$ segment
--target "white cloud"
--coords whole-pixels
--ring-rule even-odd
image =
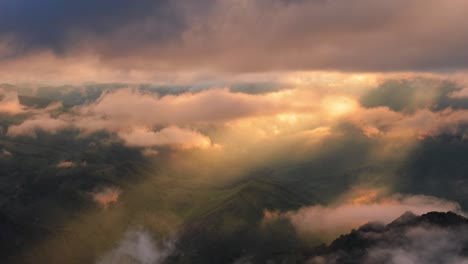
[[[96,264],[122,264],[129,263],[152,264],[158,264],[163,262],[174,250],[174,241],[169,241],[163,242],[159,247],[150,234],[142,230],[131,230],[126,233],[124,237],[115,248],[97,260]]]
[[[463,247],[467,242],[468,230],[464,229],[445,229],[434,227],[417,227],[409,229],[405,232],[402,238],[398,239],[399,244],[394,241],[388,241],[369,249],[364,264],[371,264],[377,263],[388,264],[421,264],[419,263],[432,264],[442,263],[449,264],[468,264],[468,258],[461,254]]]
[[[53,118],[46,114],[42,115],[35,116],[30,119],[25,120],[25,121],[17,125],[12,125],[8,127],[7,136],[30,136],[34,137],[36,135],[36,131],[39,130],[45,131],[49,133],[56,133],[61,130],[69,127],[69,123],[61,119],[57,119]]]
[[[371,197],[370,199],[364,199],[354,198],[336,205],[329,206],[317,205],[302,208],[296,211],[281,212],[269,211],[265,211],[264,221],[266,222],[280,218],[289,219],[299,234],[310,235],[325,235],[331,239],[348,232],[352,229],[372,221],[379,221],[385,223],[389,223],[404,213],[410,211],[416,214],[423,214],[432,211],[449,211],[460,212],[460,207],[457,203],[429,196],[419,195],[393,195],[386,198]]]

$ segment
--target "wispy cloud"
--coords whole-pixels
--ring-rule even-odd
[[[138,229],[127,231],[127,232],[115,248],[102,256],[97,260],[96,264],[122,264],[131,262],[135,262],[143,264],[158,264],[163,262],[174,250],[174,241],[166,241],[159,244],[155,242],[150,234],[143,230]]]

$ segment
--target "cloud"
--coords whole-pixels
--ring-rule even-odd
[[[367,108],[384,106],[394,111],[403,112],[414,112],[421,109],[440,110],[451,106],[450,95],[460,90],[462,88],[456,83],[441,79],[429,78],[413,78],[409,79],[394,79],[386,80],[377,87],[371,90],[363,96],[360,100],[361,105]]]
[[[15,114],[23,113],[25,111],[25,107],[20,104],[17,93],[12,91],[5,91],[2,89],[0,89],[0,113]]]
[[[272,1],[204,0],[195,4],[189,1],[146,0],[135,2],[121,0],[96,2],[88,0],[77,3],[66,3],[56,0],[47,0],[42,2],[5,0],[0,5],[0,58],[2,62],[1,72],[10,79],[21,80],[32,78],[41,79],[41,75],[71,69],[82,69],[71,74],[69,79],[81,74],[81,78],[99,78],[99,73],[108,72],[115,78],[126,76],[152,78],[161,78],[173,72],[204,76],[208,73],[229,73],[276,72],[301,70],[371,72],[388,71],[392,72],[462,70],[467,68],[467,56],[468,30],[462,26],[468,5],[464,0],[428,1],[339,0],[335,1]],[[43,75],[42,81],[51,80]]]
[[[207,148],[211,146],[211,140],[207,137],[195,131],[186,129],[182,129],[178,127],[172,126],[161,129],[161,130],[156,132],[142,128],[138,128],[128,132],[123,132],[119,133],[119,137],[129,146],[141,147],[162,146],[177,146],[183,148]]]
[[[96,202],[100,205],[105,208],[107,208],[113,203],[117,202],[122,191],[119,188],[115,187],[107,187],[92,193],[92,196],[95,202]]]
[[[281,145],[281,139],[289,140],[293,137],[324,139],[328,135],[347,134],[339,126],[339,122],[350,122],[361,129],[363,134],[379,143],[383,153],[395,152],[395,146],[402,144],[411,147],[421,139],[442,134],[456,134],[460,132],[460,127],[468,122],[468,110],[447,108],[442,110],[432,109],[430,104],[425,103],[411,112],[393,110],[387,106],[364,107],[359,105],[359,95],[338,89],[330,91],[320,86],[316,89],[301,87],[258,94],[248,94],[240,92],[234,92],[227,88],[208,88],[195,91],[183,90],[182,93],[162,95],[143,89],[113,89],[102,93],[100,97],[89,103],[75,106],[68,111],[56,111],[56,104],[45,109],[30,109],[26,111],[30,116],[20,124],[9,125],[7,136],[34,136],[37,130],[54,133],[64,129],[77,129],[84,135],[104,131],[117,136],[125,145],[143,148],[163,146],[178,146],[184,148],[205,148],[219,144],[247,143],[275,139],[275,145]],[[418,86],[427,82],[434,85],[434,90],[440,91],[438,87],[442,82],[419,79],[414,81],[408,80],[411,85],[405,88],[419,90],[410,94],[415,98],[420,97],[423,87]],[[402,97],[397,97],[398,104],[412,103],[407,101],[399,102]],[[379,86],[376,90],[380,90],[387,86]]]
[[[456,264],[464,264],[468,263],[468,258],[462,254],[463,246],[467,244],[468,231],[466,228],[462,229],[445,229],[434,227],[426,227],[422,226],[412,228],[406,231],[403,236],[392,240],[392,234],[384,234],[384,241],[386,237],[386,243],[382,243],[368,249],[367,256],[364,261],[365,264],[379,263],[412,264],[422,263],[433,264],[439,263]]]
[[[369,222],[377,221],[385,223],[389,223],[407,211],[411,211],[418,215],[432,211],[449,211],[460,212],[460,207],[457,203],[429,196],[419,195],[403,195],[397,194],[387,197],[379,197],[372,189],[359,196],[348,200],[335,205],[326,206],[320,205],[316,205],[302,208],[296,211],[281,212],[275,211],[264,211],[264,223],[278,219],[289,219],[299,234],[307,236],[312,235],[326,236],[329,240],[347,232],[349,232],[352,228],[356,228]]]
[[[76,166],[76,164],[74,162],[70,161],[63,161],[59,162],[56,166],[58,168],[68,168]]]
[[[162,97],[129,89],[124,89],[105,94],[94,104],[79,109],[83,116],[90,115],[91,118],[78,124],[78,126],[92,130],[101,128],[99,126],[111,128],[118,125],[123,126],[130,121],[141,124],[153,125],[182,124],[216,122],[221,122],[244,117],[255,115],[278,113],[289,107],[290,103],[281,101],[280,98],[275,98],[275,94],[281,94],[280,92],[270,95],[257,95],[259,96],[231,92],[227,89],[217,89],[215,88],[202,91],[198,93],[186,93],[174,96],[170,95]],[[106,123],[106,120],[116,121],[115,124]],[[93,116],[100,119],[93,120]]]
[[[468,236],[468,232],[466,219],[451,212],[432,212],[419,216],[408,212],[386,226],[380,223],[371,223],[364,225],[348,234],[340,237],[333,241],[328,248],[327,255],[313,257],[308,263],[321,264],[332,264],[345,262],[370,264],[379,263],[389,264],[446,263],[453,264],[468,263],[468,259],[465,253]]]
[[[151,148],[145,148],[142,153],[143,153],[144,156],[150,157],[154,157],[159,155],[159,151],[156,150]]]
[[[17,125],[12,125],[8,127],[7,135],[15,137],[16,136],[30,136],[34,137],[37,130],[45,131],[49,133],[55,133],[70,126],[66,121],[59,119],[52,118],[47,114],[43,115],[35,116],[30,119],[28,119]]]
[[[408,115],[393,111],[385,107],[378,107],[369,109],[361,109],[357,111],[351,116],[350,120],[362,128],[364,134],[373,136],[380,135],[391,137],[400,137],[400,139],[408,137],[418,137],[421,139],[426,137],[435,136],[442,134],[455,134],[460,132],[460,126],[468,123],[468,110],[454,110],[449,108],[442,111],[436,112],[425,109],[419,110],[412,114]]]
[[[306,102],[288,102],[283,99],[292,96],[287,92],[279,92],[257,95],[231,92],[227,89],[210,89],[201,91],[197,93],[186,93],[175,95],[160,96],[131,89],[122,89],[105,93],[93,103],[74,107],[71,112],[52,117],[48,110],[32,112],[32,116],[21,123],[9,126],[7,134],[11,136],[34,136],[37,130],[54,133],[67,128],[75,128],[86,134],[102,131],[114,132],[129,146],[145,147],[169,145],[177,145],[186,148],[205,148],[211,145],[211,140],[197,131],[188,127],[203,125],[222,125],[229,121],[256,116],[273,115],[286,110],[295,110],[302,111],[307,107]],[[160,127],[159,131],[154,131],[153,127]]]
[[[132,263],[134,262],[144,264],[156,264],[163,263],[166,258],[172,253],[175,247],[173,241],[166,241],[159,245],[155,242],[150,234],[143,230],[131,230],[126,232],[123,239],[119,243],[116,248],[105,254],[96,261],[96,264],[117,264]]]

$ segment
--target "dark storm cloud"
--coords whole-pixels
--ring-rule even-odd
[[[0,4],[0,37],[9,37],[13,39],[15,53],[20,54],[41,48],[50,49],[58,53],[62,54],[75,45],[75,34],[81,34],[83,39],[92,36],[106,36],[127,26],[144,22],[151,18],[158,23],[151,29],[155,30],[149,38],[161,39],[175,32],[180,31],[183,26],[183,21],[176,13],[174,5],[169,0],[141,0],[137,1],[117,0],[105,0],[99,1],[87,0],[77,1],[43,0],[39,1],[31,0],[2,0]]]

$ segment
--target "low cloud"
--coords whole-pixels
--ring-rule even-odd
[[[25,107],[21,105],[18,98],[18,94],[15,92],[7,92],[0,89],[0,113],[15,114],[23,113],[25,111]]]
[[[54,133],[67,128],[77,129],[84,135],[105,130],[119,137],[126,145],[143,148],[163,146],[176,146],[184,148],[206,148],[217,143],[223,144],[219,139],[232,143],[235,136],[244,143],[249,141],[256,142],[260,139],[264,139],[296,134],[316,136],[334,134],[338,123],[343,121],[350,122],[359,127],[364,135],[373,139],[384,139],[380,142],[390,143],[383,147],[392,153],[395,148],[386,148],[404,140],[406,146],[411,146],[420,139],[445,133],[450,134],[458,134],[460,125],[468,124],[468,110],[447,108],[439,111],[433,109],[417,107],[411,112],[393,110],[387,106],[368,108],[359,105],[358,95],[342,91],[326,92],[324,88],[310,89],[301,86],[294,89],[283,90],[262,94],[250,94],[233,92],[226,88],[214,88],[193,92],[162,96],[142,90],[126,88],[105,92],[95,101],[88,104],[76,106],[61,114],[52,107],[45,109],[28,110],[29,118],[8,128],[7,136],[34,136],[38,130]],[[420,91],[422,83],[415,86],[418,92],[411,93],[413,97],[426,96]],[[432,105],[424,103],[421,107]]]
[[[468,259],[466,255],[466,246],[468,242],[468,230],[466,220],[454,214],[433,212],[422,216],[416,216],[410,213],[405,214],[389,225],[385,226],[376,223],[363,226],[349,234],[338,238],[330,245],[330,254],[313,257],[307,263],[314,264],[336,264],[344,262],[370,264],[417,264],[422,263],[435,264],[439,263],[456,264],[468,263]]]
[[[56,166],[58,168],[68,168],[76,166],[76,164],[74,162],[70,161],[63,161],[59,162]]]
[[[297,110],[302,111],[306,106],[306,102],[294,102],[282,100],[293,96],[289,93],[280,91],[274,93],[255,95],[231,92],[227,89],[210,89],[195,93],[186,93],[175,95],[160,96],[131,89],[123,89],[105,93],[97,100],[91,104],[74,107],[71,112],[55,116],[51,114],[52,109],[30,111],[31,116],[20,124],[11,125],[6,133],[10,136],[35,136],[37,130],[54,133],[67,128],[79,129],[84,135],[100,131],[105,131],[116,134],[127,146],[143,147],[166,146],[170,145],[185,148],[206,148],[211,146],[211,139],[190,127],[206,125],[221,125],[227,122],[243,118],[268,115],[275,115],[287,110]],[[153,127],[160,127],[156,132]]]
[[[175,126],[171,126],[155,132],[148,129],[142,128],[133,129],[131,132],[122,132],[117,135],[129,146],[140,147],[169,146],[174,146],[184,148],[207,148],[211,146],[211,140],[207,137],[195,131],[187,129],[182,129]]]
[[[47,113],[42,115],[35,116],[30,119],[25,120],[25,121],[17,125],[13,125],[8,128],[7,135],[15,137],[16,136],[27,136],[36,137],[36,131],[39,130],[44,131],[50,133],[55,133],[66,128],[70,126],[65,120],[52,118]]]
[[[392,263],[397,264],[416,264],[420,263],[433,264],[441,263],[452,264],[464,264],[468,263],[468,257],[463,255],[464,245],[468,244],[468,230],[465,228],[461,229],[446,229],[430,227],[417,227],[407,230],[402,236],[395,240],[395,235],[390,233],[385,233],[381,239],[385,242],[369,249],[364,264],[368,264],[379,263],[388,264]]]
[[[151,148],[145,148],[142,153],[143,153],[144,156],[149,157],[154,157],[159,155],[159,151],[156,150]]]
[[[143,230],[131,230],[126,233],[123,238],[115,248],[101,257],[96,262],[96,264],[119,264],[130,263],[153,264],[163,263],[166,258],[175,250],[175,246],[173,241],[166,241],[159,244],[154,241],[151,235],[147,232]]]
[[[105,94],[93,104],[77,109],[80,115],[89,119],[78,120],[77,126],[90,131],[101,129],[119,129],[124,127],[129,123],[151,126],[174,124],[181,125],[212,122],[224,122],[239,118],[257,115],[275,114],[291,108],[291,103],[279,99],[280,92],[264,95],[253,95],[231,92],[227,89],[218,89],[214,88],[196,93],[186,93],[178,95],[159,96],[130,89],[124,89]]]
[[[307,236],[312,235],[326,236],[329,239],[334,238],[351,230],[369,222],[377,221],[385,223],[389,223],[407,211],[411,211],[417,214],[423,214],[432,211],[449,211],[460,212],[460,207],[457,203],[429,196],[419,195],[401,195],[397,194],[388,197],[378,198],[375,192],[371,191],[359,197],[355,197],[338,204],[328,206],[318,205],[302,208],[296,211],[281,212],[265,210],[264,215],[264,222],[280,219],[289,219],[299,234]]]
[[[92,192],[92,196],[95,202],[96,202],[104,208],[106,209],[107,208],[112,204],[117,202],[122,191],[121,192],[120,188],[114,187],[107,187],[93,193]]]

